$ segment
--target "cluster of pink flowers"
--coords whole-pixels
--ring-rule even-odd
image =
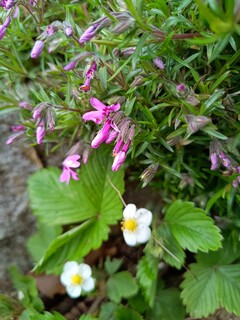
[[[67,37],[71,37],[73,34],[73,29],[71,25],[66,21],[61,22],[59,21],[54,21],[54,22],[47,26],[44,32],[40,35],[38,40],[35,43],[32,49],[31,54],[31,58],[35,59],[39,57],[43,50],[46,42],[59,30],[63,30]]]
[[[19,12],[19,7],[14,5],[17,3],[13,0],[0,0],[0,7],[1,7],[7,11],[8,11],[8,15],[2,25],[0,25],[0,41],[6,34],[6,32],[9,25],[11,23],[12,17],[15,18],[18,16]],[[31,6],[35,6],[36,5],[38,0],[29,0],[29,3],[27,3]],[[15,10],[14,11],[10,10],[15,6]]]
[[[92,97],[90,100],[91,105],[98,111],[91,111],[84,114],[82,118],[86,121],[92,121],[98,124],[103,122],[103,126],[92,141],[91,144],[92,148],[97,148],[103,143],[109,144],[115,140],[116,140],[116,144],[113,150],[114,162],[113,160],[112,170],[117,171],[126,159],[126,155],[132,140],[134,136],[134,125],[130,119],[125,117],[122,112],[117,111],[121,108],[119,103],[107,106],[100,101],[96,98]]]

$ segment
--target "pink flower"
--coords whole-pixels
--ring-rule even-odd
[[[43,122],[40,122],[38,125],[36,132],[36,139],[38,144],[42,144],[43,141],[46,133],[46,130],[45,130]]]
[[[93,111],[85,113],[82,118],[86,121],[92,121],[96,123],[97,124],[101,123],[104,119],[106,117],[108,117],[111,112],[115,112],[119,110],[120,109],[120,105],[119,103],[108,106],[105,105],[100,101],[96,98],[92,97],[90,100],[91,105],[98,111]]]
[[[126,153],[124,151],[120,151],[115,157],[112,165],[112,171],[117,171],[123,163],[125,161],[126,157]]]
[[[80,156],[78,155],[69,155],[63,162],[63,170],[61,175],[59,179],[60,182],[66,182],[66,185],[68,185],[71,178],[75,180],[79,180],[78,176],[76,172],[71,169],[73,168],[77,168],[80,166],[80,162],[76,160],[80,160]]]
[[[102,128],[98,133],[94,139],[93,140],[91,144],[92,148],[98,148],[108,137],[109,131],[111,127],[111,120],[107,120],[104,124]]]
[[[121,151],[117,151],[117,154],[116,152],[115,157],[112,166],[112,171],[117,171],[123,163],[124,162],[126,158],[126,154],[130,145],[130,141],[126,143],[123,146]],[[113,149],[116,150],[116,147]],[[118,140],[117,145],[119,141],[120,140]],[[121,145],[120,146],[121,148]]]
[[[90,90],[90,88],[91,78],[87,77],[84,82],[83,85],[82,84],[79,88],[79,90],[82,90],[86,92]]]

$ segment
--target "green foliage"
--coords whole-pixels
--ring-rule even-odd
[[[173,235],[179,243],[183,249],[187,249],[193,252],[197,252],[198,250],[206,252],[210,250],[217,250],[221,245],[222,236],[221,236],[219,228],[214,225],[214,221],[208,216],[207,217],[205,213],[202,209],[194,207],[194,203],[188,202],[182,202],[181,200],[177,200],[169,207],[165,216],[164,220]]]
[[[108,154],[110,149],[106,148],[105,152],[98,150],[92,155],[87,165],[82,165],[81,171],[81,179],[78,181],[71,181],[69,186],[59,182],[60,171],[55,168],[45,169],[36,173],[29,178],[29,191],[31,206],[35,214],[39,217],[40,221],[54,225],[63,224],[67,224],[84,221],[93,217],[107,224],[114,224],[121,217],[122,211],[121,212],[122,205],[118,195],[111,185],[109,179],[122,194],[123,190],[123,173],[121,169],[117,173],[113,173],[110,169],[111,163],[111,159]]]
[[[127,320],[125,319],[132,320],[142,320],[144,319],[139,313],[132,309],[126,307],[122,305],[121,305],[117,307],[115,315],[115,319],[118,320]]]
[[[114,259],[110,260],[110,259],[108,256],[105,262],[105,269],[108,275],[110,275],[110,276],[117,272],[121,266],[123,261],[121,260],[123,259]]]
[[[20,273],[16,266],[11,266],[10,271],[9,269],[13,284],[16,290],[20,292],[21,296],[21,303],[25,308],[29,308],[31,310],[42,311],[44,307],[42,300],[38,297],[38,294],[35,281],[31,276],[26,276]]]
[[[107,284],[107,293],[109,298],[113,301],[117,303],[119,303],[120,302],[122,298],[128,298],[136,294],[138,290],[138,287],[136,281],[128,271],[122,271],[113,275],[108,279]]]
[[[185,318],[185,309],[182,304],[180,298],[180,293],[178,289],[174,288],[164,289],[160,287],[162,286],[158,286],[158,288],[154,303],[153,308],[147,315],[147,320],[155,319],[168,320],[173,320],[177,319],[180,320],[184,320]]]
[[[181,286],[183,290],[181,296],[188,312],[195,317],[205,317],[209,314],[214,312],[218,308],[225,308],[226,310],[239,316],[240,314],[240,310],[238,302],[240,298],[239,282],[240,276],[240,264],[229,264],[240,257],[240,253],[239,248],[234,249],[234,242],[229,238],[224,244],[223,248],[216,252],[207,253],[199,253],[197,256],[197,263],[191,264],[189,270],[184,275],[185,280],[182,282]]]
[[[141,288],[142,288],[144,296],[147,302],[149,303],[150,307],[153,307],[155,296],[157,282],[158,268],[158,263],[159,263],[158,259],[148,254],[142,257],[137,266],[137,278],[139,282]]]
[[[60,170],[56,168],[42,169],[29,179],[30,204],[37,219],[38,232],[28,241],[28,248],[36,264],[34,271],[58,274],[67,260],[82,261],[91,250],[99,249],[105,240],[112,245],[117,254],[105,259],[105,246],[97,252],[98,260],[94,267],[100,281],[92,295],[104,303],[92,314],[82,315],[80,319],[94,319],[97,315],[101,320],[142,319],[184,319],[185,311],[179,299],[180,294],[189,315],[195,317],[206,317],[220,307],[239,315],[240,290],[239,285],[239,214],[240,115],[239,83],[240,29],[240,1],[228,0],[187,0],[151,1],[143,0],[39,1],[34,7],[27,0],[18,2],[21,14],[11,21],[1,42],[0,55],[0,114],[17,113],[25,131],[18,139],[24,138],[31,146],[36,146],[36,129],[43,120],[46,131],[43,144],[37,150],[45,162],[55,151],[64,158],[71,148],[81,155],[81,166],[77,171],[80,181],[71,181],[68,186],[59,182]],[[121,103],[120,115],[125,118],[121,121],[113,120],[111,130],[118,128],[118,138],[130,143],[122,169],[126,169],[125,181],[123,181],[124,170],[111,171],[113,143],[109,147],[90,148],[91,141],[101,129],[106,117],[101,124],[82,121],[82,114],[93,110],[89,99],[94,96],[107,105]],[[153,211],[152,236],[142,252],[142,245],[135,249],[131,263],[126,249],[126,258],[120,255],[124,250],[120,225],[112,228],[122,216],[122,203],[119,196],[124,192],[124,182],[127,190],[126,199],[134,203],[137,198]],[[16,288],[25,295],[21,302],[24,309],[20,320],[64,319],[61,315],[47,312],[38,296],[33,279],[22,275],[12,268],[11,274]],[[3,298],[0,311],[18,317],[23,308]],[[180,278],[186,267],[181,295],[177,287],[169,288],[173,275],[169,266],[176,268]],[[30,59],[30,53],[36,39],[45,38],[45,47],[38,59]],[[78,40],[87,28],[104,21],[104,25],[94,30],[94,37],[80,46]],[[41,103],[47,103],[50,107],[37,119],[32,119],[32,110]],[[57,20],[61,27],[51,36],[46,36],[46,27]],[[75,33],[68,38],[63,29],[62,21],[70,23]],[[16,9],[6,10],[0,8],[0,24],[3,24],[8,14],[12,15]],[[86,73],[93,60],[97,66],[93,79],[87,79]],[[74,70],[65,71],[63,67],[77,58],[78,62]],[[87,80],[92,80],[88,93],[78,87]],[[159,261],[166,280],[165,289],[158,273]],[[54,117],[54,130],[49,129],[49,109]],[[31,105],[30,109],[19,108],[18,103],[26,100]],[[83,164],[84,152],[92,150],[87,165]],[[143,198],[139,193],[139,176],[142,176]],[[135,128],[134,134],[126,128],[129,121]],[[162,66],[156,66],[156,58],[162,59]],[[213,171],[213,156],[216,152],[216,163]],[[59,168],[62,160],[57,160]]]
[[[27,247],[31,254],[34,261],[37,262],[44,256],[46,250],[50,244],[56,237],[60,235],[61,231],[62,228],[58,225],[54,226],[50,226],[43,223],[40,223],[38,227],[38,232],[37,232],[28,239]]]

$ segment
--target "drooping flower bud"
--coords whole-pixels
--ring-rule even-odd
[[[0,25],[0,40],[5,36],[6,32],[6,27],[4,25]]]
[[[204,127],[209,123],[211,122],[211,119],[205,116],[198,116],[190,115],[186,115],[185,118],[189,126],[188,128],[191,133],[195,133],[199,130]]]
[[[165,66],[161,58],[158,57],[153,60],[153,61],[156,66],[161,70],[164,70],[165,68]]]
[[[37,40],[35,43],[33,48],[32,49],[31,54],[31,58],[36,59],[34,58],[38,58],[38,57],[41,53],[43,50],[44,46],[44,42],[40,40]]]
[[[43,141],[46,133],[46,131],[44,127],[44,123],[41,121],[38,125],[36,132],[36,139],[38,144],[42,144]]]
[[[156,173],[158,169],[159,165],[159,163],[154,163],[152,164],[145,169],[140,176],[140,178],[143,182],[143,187],[144,187],[152,180]]]
[[[72,61],[62,68],[66,71],[69,71],[74,69],[76,66],[78,62],[78,60],[73,60],[75,61]]]
[[[11,22],[11,18],[9,15],[4,22],[3,25],[6,29],[7,28]]]

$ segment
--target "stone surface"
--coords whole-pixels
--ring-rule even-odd
[[[34,149],[30,149],[24,141],[17,141],[11,145],[6,145],[6,140],[11,133],[10,126],[15,124],[17,117],[10,115],[6,115],[0,118],[0,146],[1,150],[0,157],[0,293],[10,293],[12,289],[10,280],[8,276],[8,267],[11,265],[16,265],[24,272],[28,270],[32,267],[31,259],[27,253],[26,244],[27,239],[34,229],[35,221],[34,217],[30,212],[28,205],[27,184],[27,180],[30,174],[37,170],[38,165],[34,161],[30,153],[34,154]]]

